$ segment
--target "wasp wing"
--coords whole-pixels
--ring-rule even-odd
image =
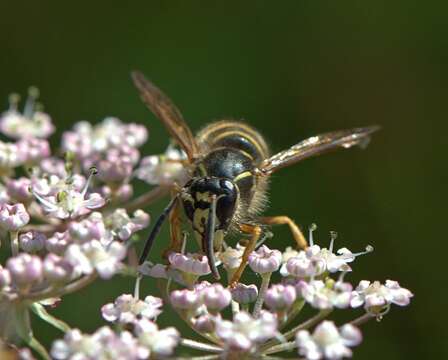
[[[358,128],[336,131],[314,136],[302,141],[288,149],[276,154],[262,162],[259,168],[262,174],[268,175],[277,170],[293,164],[305,159],[325,153],[338,148],[349,148],[357,145],[361,147],[367,146],[371,134],[379,129],[378,125],[369,127]]]
[[[190,162],[194,159],[198,153],[197,148],[197,144],[191,131],[184,120],[182,115],[178,109],[168,97],[157,87],[151,82],[145,78],[143,74],[135,70],[131,75],[134,83],[140,93],[141,98],[150,110],[163,122],[171,136],[173,137],[176,142],[186,153]]]

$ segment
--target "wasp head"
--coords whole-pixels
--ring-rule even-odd
[[[193,179],[185,185],[184,190],[181,196],[186,215],[191,222],[195,235],[208,259],[210,267],[215,278],[220,278],[216,268],[214,256],[214,251],[218,251],[221,247],[224,235],[230,225],[236,210],[237,202],[239,195],[238,188],[233,182],[226,178],[210,177],[203,177]]]

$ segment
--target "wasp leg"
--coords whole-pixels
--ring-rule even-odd
[[[230,283],[230,287],[235,287],[242,275],[247,264],[250,253],[254,250],[262,232],[260,226],[256,225],[244,224],[240,224],[240,230],[245,233],[252,235],[243,253],[241,263],[239,267],[233,275]]]
[[[167,258],[170,252],[181,252],[183,245],[183,240],[184,238],[181,233],[181,201],[177,200],[175,205],[169,216],[170,232],[170,242],[169,246],[163,253],[163,258]]]
[[[264,224],[269,225],[288,225],[293,236],[299,248],[303,249],[309,246],[302,232],[292,219],[287,216],[276,216],[274,217],[263,217],[259,220]]]

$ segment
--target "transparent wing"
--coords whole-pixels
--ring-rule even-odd
[[[138,90],[143,101],[152,112],[163,122],[171,136],[176,142],[186,153],[191,162],[196,156],[198,152],[196,143],[193,135],[178,109],[166,95],[157,87],[151,82],[145,78],[143,74],[135,70],[131,75],[134,83]]]
[[[362,147],[367,146],[371,134],[379,129],[378,125],[369,127],[358,128],[336,131],[314,136],[302,141],[288,149],[276,154],[269,158],[263,161],[259,168],[262,173],[268,175],[277,170],[291,165],[307,158],[315,156],[340,148],[349,148],[356,145]]]

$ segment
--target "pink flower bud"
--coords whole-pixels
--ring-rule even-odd
[[[253,302],[257,299],[258,295],[258,290],[255,284],[247,285],[241,283],[238,283],[231,291],[233,300],[241,304],[248,304]]]
[[[180,253],[171,253],[168,258],[170,263],[173,268],[189,273],[197,275],[205,275],[210,273],[210,268],[206,256],[195,254],[189,254],[185,255]]]
[[[132,162],[128,159],[116,156],[118,157],[113,157],[107,160],[103,160],[98,163],[98,174],[100,179],[107,183],[120,182],[130,177],[133,170],[133,166]]]
[[[0,205],[0,226],[9,231],[17,231],[24,226],[30,221],[30,217],[23,204],[19,203],[14,205],[4,204]]]
[[[18,150],[22,155],[26,163],[34,163],[38,162],[43,159],[50,156],[51,153],[50,148],[48,141],[42,139],[34,138],[26,138],[21,140],[17,142]]]
[[[117,188],[113,188],[107,185],[104,185],[101,189],[101,194],[102,194],[104,198],[112,198],[112,197],[117,200],[123,202],[128,200],[132,197],[134,193],[133,186],[130,184],[123,184]]]
[[[44,234],[30,231],[28,232],[20,235],[19,240],[21,249],[26,252],[31,253],[35,253],[40,251],[44,248],[46,240],[46,238]]]
[[[272,310],[284,310],[288,308],[293,304],[297,297],[295,288],[291,285],[286,285],[278,284],[273,286],[267,290],[265,297],[265,305]]]
[[[214,317],[213,317],[208,314],[206,314],[199,317],[194,320],[194,328],[198,331],[204,333],[212,333],[215,329],[215,324]]]
[[[31,199],[32,195],[29,189],[31,185],[31,180],[25,177],[20,177],[20,178],[7,181],[6,187],[8,192],[9,196],[15,199],[20,202],[25,202]]]
[[[267,246],[263,245],[258,250],[251,253],[248,260],[249,265],[253,271],[260,274],[273,272],[279,269],[281,264],[282,256],[280,251],[276,250],[270,250]]]
[[[45,278],[52,282],[65,282],[70,280],[72,276],[74,268],[68,261],[62,258],[57,255],[49,253],[45,258],[43,264],[44,274]]]
[[[7,260],[7,267],[11,275],[12,280],[16,285],[20,287],[24,285],[28,285],[42,281],[43,269],[42,262],[40,258],[34,255],[30,255],[26,253],[22,253],[17,256]]]
[[[102,239],[107,237],[107,231],[104,223],[102,214],[98,212],[93,212],[89,217],[83,220],[78,222],[74,222],[70,223],[69,228],[69,232],[71,236],[79,242],[83,243],[95,239]],[[107,240],[110,241],[110,239]]]
[[[210,311],[219,311],[223,309],[229,305],[231,301],[232,297],[230,291],[226,289],[220,284],[214,284],[206,288],[201,291],[202,297],[203,302]]]
[[[176,308],[189,310],[193,310],[197,308],[200,304],[201,300],[198,292],[193,290],[182,289],[184,290],[175,290],[171,292],[170,298],[172,306]]]
[[[48,238],[45,245],[47,250],[50,252],[60,255],[62,255],[68,246],[71,242],[71,239],[68,231],[64,231],[66,232],[55,232],[52,237]]]
[[[65,178],[66,176],[65,162],[64,161],[60,159],[55,157],[50,157],[52,158],[47,158],[42,160],[39,165],[43,172],[47,174],[54,175],[55,175],[61,178]]]
[[[209,282],[204,280],[198,283],[194,284],[193,289],[198,292],[202,292],[205,289],[211,286],[212,284]]]

